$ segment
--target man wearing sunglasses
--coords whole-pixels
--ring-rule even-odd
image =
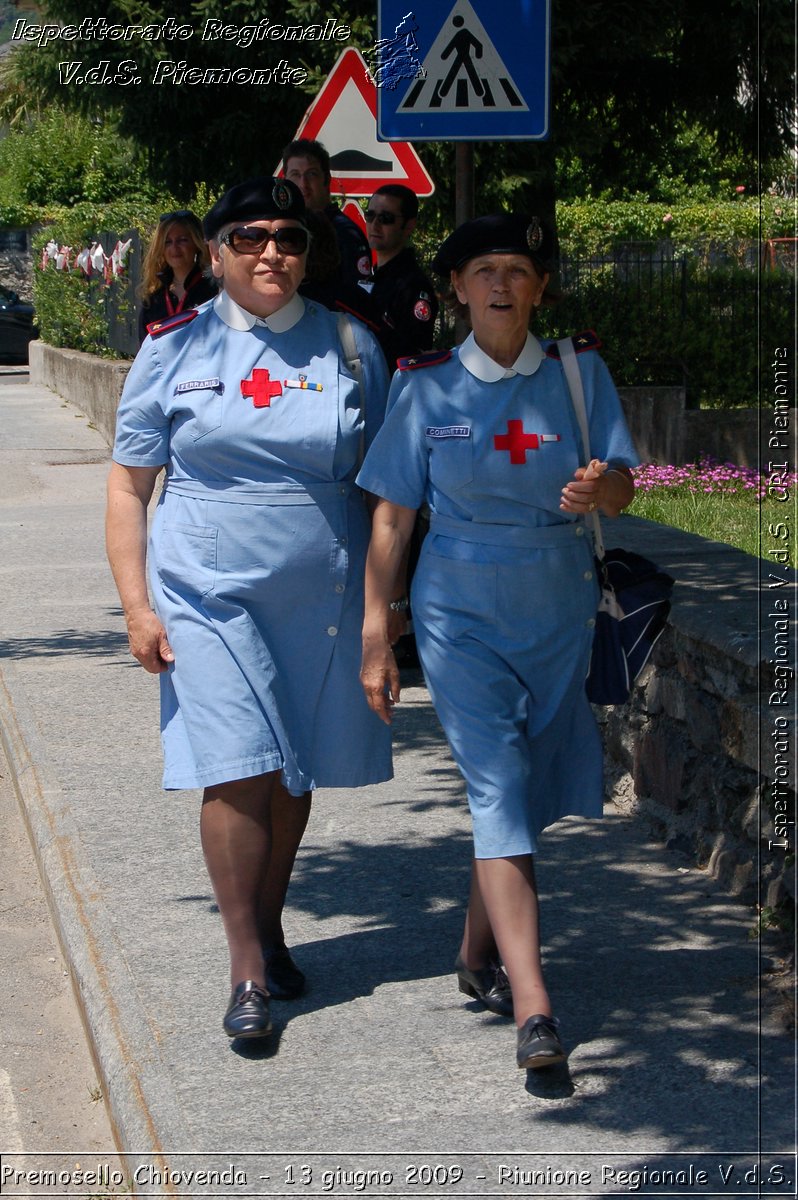
[[[372,259],[368,246],[359,227],[343,213],[338,205],[330,199],[331,174],[329,153],[321,143],[308,139],[299,139],[290,143],[283,151],[283,174],[301,190],[307,210],[324,214],[333,226],[338,243],[341,260],[339,278],[341,283],[358,283],[370,277]]]
[[[408,244],[415,228],[419,205],[417,196],[407,187],[397,184],[385,184],[372,195],[365,215],[369,245],[376,254],[377,263],[369,282],[361,285],[370,291],[374,314],[378,315],[377,335],[391,370],[395,369],[398,358],[414,355],[431,349],[438,306],[433,285],[418,263],[415,252]]]

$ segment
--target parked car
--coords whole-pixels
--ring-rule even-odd
[[[39,335],[33,324],[35,311],[33,305],[20,299],[17,293],[7,287],[0,285],[0,363],[28,363],[28,343]]]

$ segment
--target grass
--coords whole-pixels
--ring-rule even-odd
[[[733,546],[755,557],[761,557],[772,564],[798,566],[796,510],[797,477],[793,474],[767,478],[752,469],[705,458],[696,463],[680,467],[646,464],[634,470],[636,492],[629,513]]]

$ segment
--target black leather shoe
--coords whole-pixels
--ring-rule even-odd
[[[473,971],[466,967],[459,955],[455,967],[461,992],[479,1000],[491,1011],[499,1015],[509,1017],[513,1016],[513,1003],[510,983],[501,965],[497,962],[491,962],[480,970]]]
[[[532,1015],[517,1032],[517,1064],[520,1069],[538,1069],[564,1061],[566,1055],[558,1034],[559,1022],[556,1018],[543,1015]]]
[[[287,947],[283,945],[275,948],[263,950],[266,967],[266,983],[271,998],[281,1001],[295,999],[303,993],[306,983],[305,975],[295,963]]]
[[[267,1036],[272,1030],[268,1004],[269,993],[262,987],[250,980],[239,983],[232,992],[229,1005],[223,1023],[225,1031],[230,1038],[258,1038]]]

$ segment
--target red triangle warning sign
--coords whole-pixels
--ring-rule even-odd
[[[348,46],[340,55],[315,99],[307,111],[294,137],[319,140],[330,154],[333,192],[353,196],[369,196],[384,183],[402,183],[423,198],[434,193],[434,184],[411,143],[394,141],[382,142],[377,140],[377,90],[368,75],[366,61],[357,49]]]

